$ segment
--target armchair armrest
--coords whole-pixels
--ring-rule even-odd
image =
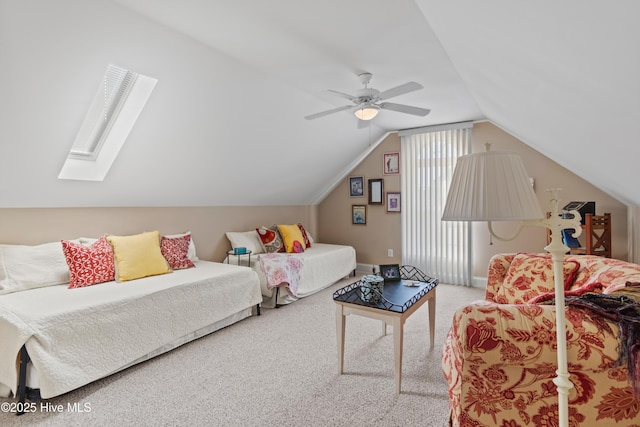
[[[449,386],[448,393],[452,426],[477,425],[531,425],[532,417],[541,417],[557,404],[557,390],[553,382],[557,365],[555,314],[555,306],[526,304],[518,305],[498,304],[482,301],[461,308],[454,314],[453,325],[443,347],[442,369]],[[567,312],[567,337],[570,380],[574,385],[569,394],[571,425],[596,425],[595,420],[607,419],[613,401],[632,395],[625,368],[613,369],[617,356],[617,326],[591,315],[585,310],[568,307]],[[589,422],[578,424],[589,416]],[[628,416],[635,419],[637,411]],[[519,419],[523,424],[513,422]]]
[[[492,302],[497,302],[496,297],[498,290],[504,282],[508,269],[516,254],[512,253],[513,254],[498,254],[493,256],[490,260],[487,279],[487,285],[485,297],[486,300]]]
[[[463,363],[512,365],[529,368],[535,365],[550,364],[555,368],[557,361],[555,306],[528,304],[516,305],[498,304],[481,301],[461,308],[455,313],[451,333],[451,349]],[[566,309],[568,360],[580,370],[601,371],[612,367],[618,357],[617,349],[619,332],[617,326],[584,310],[570,307]]]

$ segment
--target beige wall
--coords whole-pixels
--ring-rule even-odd
[[[104,233],[119,234],[132,234],[155,229],[167,234],[191,230],[197,246],[199,258],[221,262],[230,246],[224,234],[227,231],[246,231],[261,225],[302,222],[315,239],[322,242],[354,245],[359,264],[401,263],[401,213],[387,213],[384,205],[368,205],[366,197],[349,198],[347,178],[317,206],[184,207],[112,208],[84,208],[0,209],[0,243],[15,244],[35,244],[84,236],[95,237]],[[549,204],[545,188],[562,187],[560,206],[570,201],[596,201],[597,213],[611,212],[613,225],[613,256],[627,260],[627,211],[625,206],[490,123],[477,123],[473,129],[473,152],[482,151],[484,142],[492,142],[492,149],[515,151],[521,154],[528,172],[535,180],[535,189],[543,209]],[[489,258],[496,253],[524,251],[542,252],[546,242],[546,231],[541,228],[526,228],[520,236],[511,242],[494,241],[493,245],[489,245],[489,235],[485,223],[474,223],[473,228],[473,276],[485,277]],[[365,180],[380,178],[384,179],[384,191],[400,191],[400,175],[383,175],[383,153],[400,151],[400,140],[397,134],[391,134],[349,175],[364,176]],[[351,225],[351,208],[353,204],[367,204],[367,225]],[[515,224],[505,223],[495,227],[500,234],[509,235],[515,228]],[[395,256],[387,257],[387,250],[392,249]]]
[[[488,122],[474,124],[473,129],[473,152],[484,151],[484,143],[492,143],[491,149],[497,151],[514,151],[521,155],[527,171],[535,181],[535,192],[544,211],[549,211],[549,195],[546,189],[561,188],[559,204],[560,209],[570,201],[595,201],[597,214],[612,213],[612,240],[613,258],[627,259],[627,207],[573,173],[524,144],[521,141]],[[498,253],[518,251],[541,252],[546,244],[546,232],[545,228],[527,227],[513,242],[501,242],[494,239],[493,245],[489,245],[489,235],[486,223],[473,223],[473,236],[474,276],[485,277],[490,257]],[[496,224],[494,229],[502,235],[511,235],[517,226],[512,223]]]
[[[514,137],[488,122],[474,124],[472,134],[474,152],[484,151],[484,142],[492,142],[492,149],[518,152],[522,157],[528,172],[535,180],[535,190],[543,209],[547,211],[548,201],[547,188],[562,188],[560,195],[560,208],[570,201],[595,201],[598,214],[608,212],[612,213],[613,233],[613,256],[625,260],[627,256],[627,207],[601,191],[574,174],[529,147]],[[318,206],[318,229],[323,241],[350,244],[356,248],[358,263],[364,264],[401,263],[401,225],[400,214],[385,213],[385,206],[367,206],[367,225],[351,225],[351,204],[366,204],[367,198],[349,198],[347,178]],[[473,276],[486,278],[486,271],[490,257],[498,253],[523,251],[543,252],[546,245],[546,232],[544,228],[528,227],[512,242],[503,242],[496,240],[490,245],[486,223],[473,223]],[[391,134],[349,175],[356,176],[363,175],[366,179],[383,177],[385,191],[400,191],[400,176],[382,175],[383,153],[400,151],[400,140],[397,134]],[[516,223],[496,223],[494,229],[502,235],[514,234]],[[394,249],[394,258],[387,257],[388,248]]]
[[[301,222],[316,239],[316,207],[304,206],[253,206],[251,207],[168,207],[84,208],[0,209],[0,242],[7,244],[36,244],[80,237],[96,237],[105,233],[125,235],[139,233],[143,231],[157,230],[164,234],[178,233],[191,230],[199,258],[214,261],[222,261],[226,256],[225,252],[230,249],[230,245],[224,233],[228,231],[247,231],[263,225]]]
[[[388,263],[401,263],[401,213],[386,213],[386,205],[368,205],[368,191],[365,189],[365,197],[349,197],[349,181],[347,177],[320,205],[318,212],[318,228],[323,241],[353,245],[356,250],[358,263],[378,265]],[[400,175],[383,175],[383,168],[384,153],[400,152],[400,139],[397,134],[391,134],[373,150],[369,156],[357,166],[350,176],[364,176],[365,183],[370,179],[383,179],[383,188],[385,195],[387,191],[400,192]],[[363,204],[367,206],[367,225],[353,225],[351,219],[351,209],[354,204]],[[392,249],[394,256],[388,257],[388,249]]]

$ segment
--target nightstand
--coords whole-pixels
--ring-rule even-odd
[[[231,256],[235,256],[237,261],[237,265],[241,265],[242,257],[245,256],[248,258],[246,260],[247,262],[246,266],[249,267],[251,266],[250,261],[250,259],[252,251],[248,250],[244,253],[235,253],[234,250],[230,250],[228,251],[227,252],[227,263],[230,263],[230,258]]]

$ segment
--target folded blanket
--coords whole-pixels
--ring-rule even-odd
[[[604,286],[598,282],[589,283],[575,289],[565,291],[565,297],[574,296],[579,296],[588,293],[600,293],[604,290]],[[537,304],[541,303],[545,301],[553,300],[555,297],[555,292],[550,292],[548,293],[541,294],[531,299],[526,303],[531,304]]]
[[[297,297],[297,291],[299,286],[302,267],[303,267],[303,258],[294,254],[272,253],[268,254],[262,254],[259,258],[262,270],[265,275],[268,289],[272,289],[278,287],[287,286],[291,294]]]

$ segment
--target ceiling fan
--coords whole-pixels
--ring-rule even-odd
[[[431,111],[428,109],[387,102],[379,102],[387,99],[422,89],[423,86],[415,82],[409,82],[382,92],[373,88],[367,87],[372,78],[372,73],[362,73],[357,76],[365,88],[357,90],[355,96],[332,90],[328,90],[329,93],[346,99],[352,102],[354,105],[347,105],[329,110],[305,116],[305,119],[310,120],[346,110],[352,110],[358,119],[363,120],[372,120],[382,108],[383,109],[419,116],[425,116]]]

